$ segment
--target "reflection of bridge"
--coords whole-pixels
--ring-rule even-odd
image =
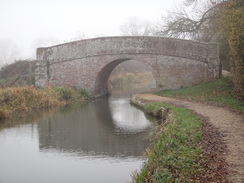
[[[128,60],[136,60],[147,66],[152,73],[155,79],[157,87],[164,89],[173,89],[188,86],[215,79],[218,77],[219,68],[218,49],[217,45],[186,40],[170,38],[156,37],[104,37],[67,43],[46,48],[37,48],[37,55],[36,84],[37,86],[52,85],[73,86],[79,88],[85,88],[94,95],[101,95],[106,93],[108,88],[107,83],[111,71],[119,64]]]
[[[103,98],[98,100],[91,102],[82,108],[78,107],[74,109],[64,111],[60,114],[53,117],[50,117],[38,123],[39,137],[39,145],[41,150],[51,148],[67,152],[81,152],[88,153],[92,152],[97,155],[101,155],[116,156],[120,153],[123,156],[135,156],[133,157],[141,156],[149,144],[148,138],[150,131],[147,131],[131,135],[129,134],[116,134],[114,131],[115,126],[114,126],[112,117],[111,112],[107,98]]]

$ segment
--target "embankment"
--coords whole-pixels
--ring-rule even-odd
[[[233,177],[229,178],[229,172],[227,164],[224,157],[227,151],[224,142],[223,133],[217,129],[214,125],[210,123],[204,115],[198,115],[191,109],[181,108],[184,107],[180,100],[177,100],[173,105],[164,103],[172,103],[162,97],[151,94],[141,94],[133,96],[132,101],[135,105],[138,105],[145,111],[152,114],[162,113],[158,111],[167,111],[165,122],[158,126],[152,141],[152,145],[146,151],[146,155],[148,156],[148,160],[143,167],[141,171],[134,176],[134,182],[229,182],[233,181]],[[179,107],[175,107],[176,104]]]

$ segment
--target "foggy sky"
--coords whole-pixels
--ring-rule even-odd
[[[11,41],[19,50],[18,57],[25,58],[33,57],[34,55],[36,42],[41,39],[45,40],[53,40],[53,43],[58,42],[69,42],[75,37],[83,35],[87,37],[108,36],[113,36],[120,35],[120,25],[131,17],[136,17],[143,20],[154,21],[152,22],[159,21],[163,13],[172,8],[174,4],[183,1],[181,0],[117,0],[119,1],[113,0],[0,0],[0,41]]]

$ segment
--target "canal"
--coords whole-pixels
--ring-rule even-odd
[[[30,117],[30,119],[26,118],[24,122],[18,124],[18,119],[14,122],[14,126],[0,127],[0,183],[65,183],[69,182],[76,183],[87,182],[96,183],[100,183],[104,182],[109,183],[121,183],[130,182],[133,172],[139,171],[145,160],[143,153],[149,144],[149,138],[151,131],[152,124],[148,116],[136,108],[130,105],[129,100],[131,94],[139,91],[138,89],[133,91],[130,86],[124,89],[115,89],[112,96],[99,99],[91,102],[86,105],[65,106],[52,112],[37,118]]]

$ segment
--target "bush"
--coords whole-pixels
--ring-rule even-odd
[[[87,90],[83,89],[79,89],[78,91],[80,96],[83,98],[87,99],[87,100],[91,99],[91,95],[89,94]]]
[[[64,87],[54,87],[53,89],[58,95],[60,99],[61,100],[65,101],[67,103],[71,103],[76,101],[80,101],[89,100],[91,98],[89,94],[86,90],[82,89],[77,90],[72,88]]]
[[[58,93],[58,96],[62,99],[66,101],[71,100],[74,94],[74,93],[71,88],[57,87],[56,88],[55,86],[54,91]]]

